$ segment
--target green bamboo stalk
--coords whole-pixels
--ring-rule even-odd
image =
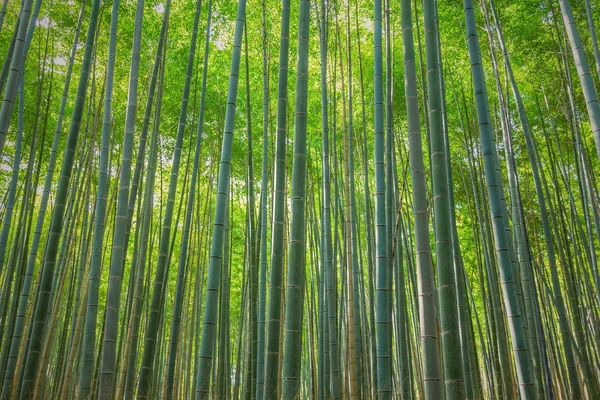
[[[197,0],[196,5],[193,28],[186,72],[184,91],[182,98],[175,148],[173,156],[171,175],[169,185],[167,207],[164,217],[159,248],[159,255],[156,270],[149,316],[146,327],[145,341],[137,393],[138,398],[147,398],[150,394],[150,387],[152,379],[152,364],[155,359],[156,344],[158,340],[157,329],[164,305],[165,278],[169,266],[168,257],[171,238],[171,228],[173,221],[174,198],[176,193],[184,131],[185,131],[191,78],[195,55],[196,41],[199,22],[201,0]],[[185,262],[185,258],[181,261]]]
[[[307,94],[308,88],[308,52],[310,20],[310,2],[306,0],[301,0],[298,24],[298,48],[294,128],[294,149],[292,173],[291,214],[289,252],[287,275],[284,342],[284,356],[282,394],[283,398],[293,399],[298,397],[300,392],[300,375],[301,371],[303,322],[306,251],[305,233],[306,229],[305,215],[306,169]]]
[[[460,360],[460,343],[454,270],[452,263],[452,243],[447,179],[448,175],[444,137],[442,101],[442,79],[440,71],[440,50],[438,44],[436,18],[437,13],[435,0],[427,0],[423,6],[426,52],[429,120],[430,130],[429,134],[431,150],[430,158],[431,162],[434,214],[434,227],[436,246],[437,294],[438,294],[442,352],[444,386],[446,398],[460,398],[464,390],[462,364]],[[439,396],[441,388],[436,388],[436,380],[430,381],[426,374],[426,397],[430,398]],[[430,364],[437,356],[437,347],[431,346],[424,355],[424,362]],[[432,390],[430,392],[427,387],[429,382]]]
[[[249,240],[248,262],[250,281],[250,300],[248,340],[250,352],[248,352],[246,374],[246,381],[244,393],[244,397],[249,400],[255,396],[254,389],[256,385],[257,343],[257,332],[258,328],[257,324],[258,312],[258,262],[256,245],[258,244],[255,223],[254,169],[252,137],[252,128],[251,117],[252,113],[250,91],[249,59],[248,54],[248,47],[247,26],[244,30],[245,60],[246,106],[247,124],[247,150],[248,160],[247,187],[248,209],[248,242]]]
[[[10,44],[8,48],[8,52],[5,58],[2,69],[0,72],[0,92],[3,92],[8,76],[9,69],[12,61],[12,58],[17,37],[19,31],[20,19],[20,14],[15,23],[15,28],[13,29],[13,33]]]
[[[4,18],[5,17],[8,4],[8,0],[4,0],[2,4],[2,8],[0,10],[0,33],[1,31],[3,26]]]
[[[567,363],[567,368],[571,389],[575,393],[580,390],[575,357],[579,362],[584,378],[584,383],[592,397],[598,391],[595,379],[589,368],[589,361],[584,350],[585,344],[582,335],[581,326],[581,316],[577,297],[572,279],[571,257],[565,254],[568,247],[560,242],[560,227],[564,228],[564,224],[559,224],[552,202],[544,170],[541,166],[541,160],[534,137],[530,135],[529,139],[532,150],[533,161],[540,164],[532,168],[537,174],[538,181],[534,172],[534,179],[542,218],[542,222],[550,267],[555,306],[559,317],[559,326]],[[567,303],[566,305],[560,287],[560,280],[557,267],[555,251],[551,228],[553,228],[555,233],[559,237],[556,248],[558,252],[561,266],[566,266],[567,271],[562,270],[565,277],[567,293]],[[574,99],[570,81],[570,73],[566,71],[570,106],[574,110]],[[567,320],[569,303],[571,306],[571,313],[570,317],[573,321],[574,338]],[[560,211],[562,209],[560,199],[557,202]]]
[[[424,370],[426,382],[431,378],[439,377],[439,363],[437,353],[437,330],[435,314],[434,280],[429,229],[427,203],[427,184],[426,184],[421,135],[414,50],[414,41],[412,31],[412,21],[410,0],[403,0],[401,4],[402,8],[402,25],[406,104],[407,110],[408,126],[409,151],[411,172],[414,226],[416,251],[416,266],[419,272],[418,288],[419,296],[421,343],[424,353]],[[435,381],[425,384],[430,386],[429,391],[435,391]],[[430,359],[431,349],[435,349],[435,359]]]
[[[13,173],[11,176],[11,182],[9,186],[8,195],[1,233],[0,234],[0,275],[2,275],[2,269],[4,265],[5,255],[14,206],[16,190],[16,182],[18,175],[20,160],[17,156],[17,152],[15,150],[15,158],[13,164]],[[24,46],[20,60],[21,69],[18,77],[19,95],[24,91],[23,82],[25,78],[25,62],[29,51],[34,29],[42,0],[37,0],[30,23],[28,27]],[[32,135],[32,141],[31,152],[35,151],[35,137],[40,105],[40,95],[44,80],[45,71],[42,71],[40,82],[38,86],[38,97],[36,115],[34,127],[34,135]],[[23,121],[17,121],[22,125],[17,127],[18,134],[23,132]],[[46,37],[46,45],[44,57],[44,62],[47,54],[49,33]],[[23,104],[19,103],[21,108],[19,110],[19,118],[23,118]],[[28,163],[28,177],[30,176],[30,171],[33,166],[33,163]],[[32,152],[29,159],[34,158]],[[26,182],[31,182],[28,178]],[[19,151],[19,157],[21,152]]]
[[[74,161],[75,151],[80,130],[85,98],[87,90],[91,59],[95,38],[99,7],[99,0],[93,2],[86,40],[86,44],[76,99],[67,140],[56,197],[52,221],[48,234],[47,250],[43,263],[42,272],[39,285],[41,289],[39,298],[36,304],[29,349],[24,371],[23,385],[21,389],[21,398],[28,398],[31,394],[38,367],[40,351],[43,339],[47,316],[47,311],[53,274],[58,250],[58,243],[62,226],[68,192],[68,188]]]
[[[129,398],[133,397],[136,380],[136,371],[138,363],[138,345],[143,299],[148,296],[143,293],[145,269],[152,254],[148,254],[148,248],[153,249],[153,239],[149,244],[149,235],[152,223],[154,187],[156,178],[156,169],[159,141],[159,129],[162,105],[162,98],[164,79],[164,64],[166,48],[161,49],[161,42],[159,42],[159,49],[162,53],[158,52],[155,61],[155,70],[160,68],[158,87],[152,137],[150,145],[150,154],[144,191],[144,197],[142,215],[140,245],[138,249],[139,255],[137,262],[136,277],[132,306],[132,316],[130,320],[130,326],[128,330],[129,342],[126,346],[124,359],[122,361],[126,366],[124,389],[125,397]],[[161,37],[165,38],[170,5],[170,1],[167,1],[163,21]],[[149,289],[147,282],[145,287]]]
[[[406,287],[404,269],[404,263],[403,238],[405,234],[401,200],[405,194],[400,192],[400,182],[398,176],[398,163],[395,151],[392,155],[393,197],[393,202],[392,213],[396,216],[393,237],[392,247],[392,252],[394,264],[393,268],[394,278],[396,285],[394,285],[394,292],[396,299],[394,310],[394,321],[396,338],[396,359],[395,367],[398,372],[396,378],[401,396],[406,399],[410,397],[410,387],[411,383],[408,354],[407,325],[408,311],[406,305]],[[402,163],[402,186],[403,192],[406,187],[407,164]],[[401,146],[397,139],[395,145],[399,149],[402,160]]]
[[[598,156],[600,159],[600,106],[597,93],[589,67],[586,54],[582,44],[579,32],[575,22],[572,9],[569,0],[559,0],[560,7],[564,25],[568,36],[572,54],[579,78],[584,97]]]
[[[170,400],[173,396],[173,390],[175,370],[175,363],[177,355],[177,349],[179,341],[178,334],[180,327],[181,313],[183,304],[183,296],[185,273],[187,259],[190,230],[195,197],[198,171],[199,167],[203,132],[207,74],[210,37],[210,31],[212,11],[212,0],[209,0],[205,45],[204,62],[199,116],[196,136],[194,160],[186,211],[183,234],[181,241],[178,268],[178,273],[176,290],[171,327],[171,335],[169,345],[169,355],[167,365],[167,377],[165,398]]]
[[[524,323],[519,306],[517,296],[517,291],[513,274],[505,229],[505,220],[502,210],[501,198],[503,190],[502,183],[498,178],[498,156],[491,132],[489,108],[477,33],[472,0],[464,0],[464,6],[468,40],[469,54],[476,102],[482,153],[483,153],[485,173],[497,256],[498,258],[504,298],[511,334],[512,347],[515,359],[520,394],[523,399],[533,398],[534,385],[524,329]]]
[[[363,126],[362,129],[362,148],[364,203],[366,217],[365,218],[365,225],[367,245],[367,262],[369,289],[371,296],[374,291],[373,285],[374,243],[372,223],[371,202],[369,178],[367,163],[368,159],[367,140],[367,122],[365,106],[365,99],[364,78],[362,65],[361,38],[360,33],[357,37],[357,46],[361,92],[361,114]],[[365,343],[365,353],[368,357],[366,382],[369,382],[370,392],[370,396],[375,396],[377,388],[377,363],[375,358],[376,350],[376,340],[374,332],[375,312],[374,301],[370,297],[369,306],[369,319],[365,308],[363,321],[368,337],[368,347]],[[358,2],[355,2],[355,19],[357,32],[360,32],[358,14]],[[363,286],[363,294],[366,298],[366,292]]]
[[[5,224],[3,227],[3,235],[6,227],[6,240],[8,240],[8,234],[12,210],[16,195],[17,183],[21,161],[23,139],[24,107],[23,80],[20,81],[19,95],[17,136],[17,140],[15,144],[15,151],[13,163],[13,167],[10,184],[8,191],[6,203],[6,208],[4,216]],[[4,345],[2,361],[8,356],[11,343],[8,339],[10,339],[10,328],[6,344]],[[12,279],[14,262],[11,262],[7,271],[7,280]],[[21,226],[19,223],[15,237],[15,243],[21,236]],[[10,283],[5,283],[5,293],[3,297],[7,297],[10,289]],[[13,304],[17,297],[16,294],[19,286],[15,284],[13,299]],[[4,362],[0,373],[0,378],[4,378]],[[22,207],[20,214],[24,213],[26,207]],[[2,317],[3,323],[6,319],[6,315]],[[17,276],[21,276],[20,271],[17,271]],[[23,196],[27,196],[26,192]]]
[[[18,83],[21,78],[24,68],[24,64],[21,59],[26,53],[26,37],[31,16],[33,0],[25,0],[22,4],[19,16],[18,30],[16,34],[14,48],[11,55],[11,62],[3,98],[2,104],[0,108],[0,155],[2,155],[13,111],[18,89]]]
[[[55,132],[50,153],[44,185],[30,251],[27,261],[27,266],[23,283],[18,301],[18,310],[15,325],[12,335],[17,341],[11,339],[10,350],[8,344],[6,348],[8,359],[5,376],[2,378],[4,382],[3,386],[7,391],[10,390],[15,369],[22,336],[25,326],[25,314],[29,297],[35,264],[37,260],[37,256],[51,187],[53,179],[60,135],[62,131],[62,124],[67,101],[75,54],[77,47],[85,3],[83,3],[80,11],[73,44],[68,64],[60,107],[57,117]],[[8,392],[2,394],[2,399],[6,396]],[[17,295],[12,297],[17,300]]]
[[[352,86],[353,82],[352,67],[352,42],[350,14],[350,3],[346,10],[347,36],[348,78],[348,118],[346,140],[345,153],[347,160],[345,164],[348,176],[347,183],[348,187],[347,202],[350,208],[350,227],[351,225],[350,237],[352,256],[351,260],[352,272],[349,282],[352,293],[349,293],[349,302],[352,308],[352,317],[350,322],[354,325],[350,329],[350,339],[354,341],[353,345],[355,355],[354,360],[350,360],[351,364],[355,364],[357,387],[356,396],[361,399],[363,390],[362,386],[363,376],[361,361],[362,354],[361,343],[362,338],[361,331],[361,305],[359,289],[360,285],[360,281],[359,277],[363,267],[359,265],[357,237],[358,237],[358,220],[355,193],[354,142],[353,107],[353,93]]]
[[[329,361],[330,384],[329,391],[332,399],[338,399],[340,395],[340,364],[337,335],[337,275],[333,255],[331,232],[331,195],[329,149],[329,128],[327,84],[327,68],[328,14],[325,1],[321,0],[320,56],[321,112],[322,150],[321,164],[322,168],[322,187],[323,195],[322,199],[323,225],[322,229],[323,235],[325,273],[322,278],[325,286],[324,295],[326,303],[328,319],[327,324],[329,342],[323,345],[328,347],[330,360]]]
[[[116,360],[116,349],[119,325],[118,321],[119,317],[122,278],[123,274],[121,261],[125,258],[126,250],[125,234],[127,225],[127,209],[130,183],[131,179],[131,164],[133,149],[133,139],[135,123],[137,112],[137,98],[141,40],[144,10],[144,0],[137,2],[136,8],[134,34],[129,81],[127,108],[122,158],[119,180],[119,190],[117,200],[117,212],[115,222],[112,245],[113,249],[110,261],[108,287],[106,298],[104,334],[101,355],[98,395],[100,399],[108,399],[113,397],[114,391]]]
[[[343,289],[341,308],[346,318],[346,323],[340,328],[345,330],[345,341],[346,345],[345,362],[347,370],[347,382],[344,387],[349,397],[360,397],[359,389],[360,381],[358,374],[356,339],[355,299],[354,282],[353,274],[354,264],[358,262],[354,255],[354,249],[352,245],[352,228],[353,224],[351,190],[350,186],[349,143],[348,137],[352,128],[350,97],[350,79],[348,79],[348,93],[346,90],[344,57],[339,24],[337,4],[334,3],[335,26],[336,36],[336,46],[340,54],[339,60],[342,106],[343,140],[342,144],[343,162],[343,174],[340,178],[343,199],[338,199],[340,222],[342,229],[343,244],[342,281],[342,291]],[[348,72],[352,69],[348,58]]]
[[[19,348],[24,327],[24,319],[31,285],[31,281],[34,269],[44,221],[54,169],[58,144],[58,140],[62,127],[62,123],[76,47],[78,40],[84,8],[82,4],[75,33],[75,38],[70,57],[68,66],[61,105],[57,118],[57,123],[48,166],[42,197],[40,204],[32,245],[27,264],[27,268],[25,274],[25,279],[22,286],[20,297],[16,296],[17,290],[16,288],[13,297],[13,302],[18,302],[18,312],[16,307],[12,307],[12,311],[17,312],[14,328],[9,330],[10,334],[10,342],[7,341],[3,349],[2,366],[5,367],[5,359],[8,363],[7,370],[3,369],[0,378],[4,383],[3,388],[10,388],[16,364]],[[23,61],[25,60],[26,53],[32,36],[28,35]],[[17,339],[16,342],[12,340],[14,335]],[[26,251],[26,247],[22,247],[22,251]],[[13,53],[10,47],[9,52]],[[17,255],[18,251],[12,254]]]
[[[600,50],[598,44],[595,25],[593,17],[593,11],[590,0],[585,0],[586,10],[586,14],[588,22],[590,37],[592,43],[596,68],[596,72],[600,80]]]
[[[221,268],[223,249],[223,235],[228,197],[229,193],[231,166],[231,153],[235,118],[236,100],[238,87],[242,37],[246,14],[246,0],[239,0],[235,32],[227,103],[217,192],[217,196],[210,255],[204,318],[202,330],[202,338],[198,371],[196,394],[196,399],[204,399],[209,396],[210,388],[210,381],[215,342]]]
[[[233,198],[231,195],[225,214],[224,245],[223,268],[221,272],[221,280],[219,306],[219,337],[217,345],[217,363],[214,379],[216,382],[214,396],[218,398],[228,400],[231,394],[229,359],[229,349],[228,351],[230,337],[229,326],[230,303],[229,299],[230,287],[230,260],[231,238],[229,233],[232,219],[230,215],[230,210],[233,204]],[[248,294],[248,274],[244,273],[244,286],[243,305],[247,304]],[[245,241],[244,260],[247,261],[248,236],[246,234]],[[245,329],[240,329],[238,344],[242,343],[242,337]],[[237,397],[240,384],[236,384],[235,392]],[[243,359],[238,356],[238,361]],[[242,372],[237,372],[238,377]],[[236,368],[237,371],[243,368]],[[236,379],[237,383],[241,379]]]
[[[280,40],[280,48],[278,82],[277,123],[275,143],[274,190],[273,210],[271,260],[269,282],[269,301],[267,315],[266,358],[264,378],[264,400],[277,397],[277,385],[279,373],[280,343],[281,300],[282,294],[284,254],[284,205],[285,201],[284,192],[285,186],[287,119],[287,112],[289,48],[290,0],[282,0],[282,16]]]
[[[523,288],[525,292],[525,310],[528,317],[529,345],[532,357],[534,370],[534,377],[537,396],[541,396],[543,388],[541,372],[541,364],[539,350],[537,344],[537,332],[536,321],[534,317],[535,311],[532,301],[533,293],[533,289],[531,285],[533,280],[533,275],[530,260],[530,256],[526,246],[526,234],[522,208],[521,197],[518,188],[519,184],[516,171],[510,176],[514,176],[516,194],[511,193],[514,213],[513,219],[518,243],[519,259],[521,263],[521,271],[523,278]],[[526,138],[526,142],[530,142],[531,134],[529,124],[518,87],[515,80],[509,56],[504,41],[501,26],[500,26],[493,1],[490,1],[490,6],[495,23],[498,40],[503,56],[506,69],[518,110],[521,123]],[[510,168],[515,168],[515,161],[508,161]],[[533,166],[534,174],[534,180],[537,174],[537,166]],[[510,142],[510,136],[506,138]],[[540,205],[544,203],[543,198]]]
[[[267,42],[266,19],[266,11],[265,0],[262,0],[261,8],[262,14],[262,30],[263,80],[263,130],[262,153],[261,174],[260,207],[260,253],[259,257],[260,265],[260,289],[258,304],[257,346],[256,385],[254,389],[256,399],[262,399],[263,395],[265,352],[265,320],[267,275],[267,216],[268,152],[269,140],[268,136],[269,128],[269,84],[267,58]]]
[[[374,55],[374,92],[375,156],[375,193],[376,255],[376,303],[375,324],[377,339],[377,395],[380,400],[391,398],[391,378],[389,356],[391,344],[389,336],[389,293],[387,249],[386,238],[385,189],[384,140],[382,66],[382,7],[381,0],[376,0],[374,8]]]
[[[0,234],[0,275],[2,275],[2,268],[3,268],[7,245],[12,221],[12,217],[15,206],[15,201],[20,168],[21,168],[21,161],[23,138],[23,106],[24,99],[22,87],[23,85],[23,79],[21,79],[19,83],[21,87],[19,90],[19,118],[17,130],[17,138],[15,146],[12,171],[4,213],[2,227]]]
[[[94,351],[99,287],[102,262],[102,250],[105,228],[106,209],[108,193],[108,164],[110,135],[112,127],[112,107],[114,76],[114,68],[116,53],[116,44],[119,0],[113,0],[111,19],[111,26],[105,89],[104,108],[98,177],[98,182],[96,200],[96,211],[94,219],[94,237],[92,247],[92,256],[89,276],[84,339],[82,351],[82,362],[79,386],[79,394],[82,398],[86,398],[91,390],[92,369],[95,353]]]

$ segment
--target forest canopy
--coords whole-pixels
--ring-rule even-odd
[[[240,399],[600,399],[600,201],[597,175],[600,171],[600,54],[596,28],[600,7],[596,0],[463,0],[298,0],[0,0],[0,399]]]

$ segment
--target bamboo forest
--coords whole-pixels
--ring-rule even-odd
[[[110,400],[115,399],[374,399],[425,400],[490,399],[600,399],[600,49],[596,27],[600,22],[599,0],[0,0],[0,399]]]

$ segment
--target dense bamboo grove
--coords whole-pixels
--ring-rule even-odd
[[[600,201],[598,181],[600,170],[600,53],[596,28],[600,3],[560,1],[310,0],[161,0],[2,0],[0,6],[0,314],[0,399],[373,399],[600,399]]]

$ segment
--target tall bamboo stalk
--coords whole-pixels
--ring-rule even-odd
[[[503,186],[496,172],[499,168],[496,146],[492,137],[488,102],[474,13],[472,0],[464,0],[464,6],[467,31],[469,53],[479,125],[481,148],[483,155],[486,181],[495,242],[496,253],[498,258],[504,301],[511,333],[511,342],[516,364],[520,395],[525,399],[533,398],[533,380],[524,327],[525,323],[518,304],[516,284],[511,265],[510,255],[505,230],[506,221],[502,211],[501,197],[503,190]]]
[[[246,0],[240,0],[238,6],[229,83],[221,157],[217,191],[217,196],[212,238],[204,316],[204,320],[202,328],[202,338],[198,371],[198,380],[196,392],[196,399],[203,399],[208,398],[210,390],[210,381],[216,332],[217,312],[216,313],[219,293],[221,265],[223,250],[223,235],[230,181],[231,167],[231,152],[235,117],[236,101],[238,86],[242,38],[246,14]]]

